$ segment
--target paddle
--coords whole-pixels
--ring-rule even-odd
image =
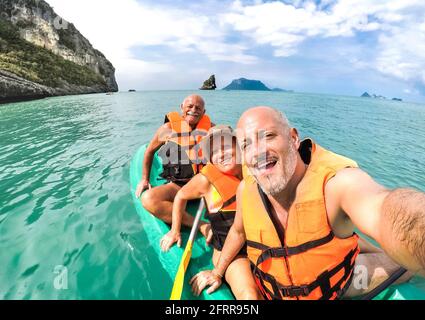
[[[191,231],[187,244],[182,256],[177,273],[175,277],[173,288],[171,294],[170,300],[180,300],[182,294],[184,282],[185,275],[190,259],[191,259],[193,243],[199,226],[201,217],[205,206],[204,200],[201,199],[195,218]]]

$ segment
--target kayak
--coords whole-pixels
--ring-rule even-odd
[[[136,209],[142,223],[144,232],[146,235],[150,244],[158,257],[163,268],[169,279],[165,279],[161,285],[167,287],[165,291],[171,293],[172,288],[174,281],[190,232],[190,228],[182,228],[182,247],[180,248],[175,245],[166,253],[162,252],[159,244],[161,239],[170,229],[169,225],[156,218],[143,208],[140,199],[136,198],[135,193],[136,188],[142,176],[142,166],[144,155],[147,145],[143,145],[136,153],[131,161],[130,172],[131,192]],[[212,258],[213,248],[207,245],[204,237],[198,232],[197,236],[193,244],[192,255],[185,277],[183,291],[181,300],[233,300],[234,296],[228,286],[224,284],[215,292],[208,295],[205,289],[199,297],[194,296],[188,281],[200,271],[213,269]],[[153,187],[161,185],[167,182],[159,176],[162,172],[162,165],[161,158],[155,153],[150,174],[150,182]],[[199,201],[188,203],[187,211],[191,214],[195,215],[199,205]],[[162,297],[169,300],[170,295]]]
[[[147,237],[149,242],[157,255],[164,270],[170,279],[161,284],[170,289],[166,291],[171,294],[173,282],[179,266],[190,231],[189,228],[182,228],[182,247],[173,246],[167,254],[162,252],[159,245],[160,239],[171,229],[168,225],[155,217],[143,208],[140,199],[136,198],[135,193],[136,188],[142,176],[142,166],[144,155],[147,145],[143,145],[136,153],[131,161],[130,174],[131,191],[136,210],[140,218],[143,225],[143,229]],[[186,272],[182,296],[182,300],[233,300],[234,296],[228,286],[224,283],[216,292],[208,295],[205,289],[199,297],[193,296],[189,281],[194,275],[203,270],[210,270],[213,268],[212,261],[212,248],[206,244],[205,239],[199,232],[193,245],[192,256],[188,268]],[[425,300],[425,278],[419,277],[414,277],[409,282],[398,285],[392,285],[375,297],[374,300]],[[159,176],[162,172],[162,163],[159,156],[155,154],[152,165],[150,176],[150,182],[153,187],[161,185],[167,182]],[[191,214],[195,216],[199,202],[188,203],[187,211]],[[163,299],[169,299],[168,295]]]

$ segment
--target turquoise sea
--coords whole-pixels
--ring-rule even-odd
[[[121,93],[108,96],[104,94],[55,98],[0,106],[0,299],[168,299],[169,293],[161,290],[161,274],[159,262],[146,238],[143,226],[133,206],[129,182],[129,165],[132,156],[139,146],[148,142],[168,111],[177,110],[180,103],[190,91],[158,91],[154,92]],[[360,166],[381,183],[390,188],[410,186],[425,192],[425,105],[352,97],[300,93],[215,91],[202,93],[207,103],[207,111],[215,123],[234,124],[246,108],[257,105],[270,105],[285,111],[293,126],[297,127],[302,137],[313,137],[319,144],[356,160]]]

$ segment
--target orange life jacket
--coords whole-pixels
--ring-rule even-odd
[[[206,216],[210,220],[213,233],[213,245],[216,249],[221,250],[228,233],[234,221],[236,210],[236,194],[240,181],[237,177],[231,175],[227,175],[222,172],[212,164],[208,163],[205,167],[202,168],[201,173],[208,179],[212,186],[204,197],[207,205],[207,212]]]
[[[202,151],[199,144],[203,137],[207,135],[208,131],[211,127],[211,122],[209,117],[205,115],[201,118],[194,131],[178,112],[169,112],[165,118],[165,123],[170,123],[172,132],[164,145],[161,149],[160,156],[163,158],[164,168],[162,176],[171,181],[177,181],[186,182],[190,180],[195,174],[199,173],[206,161],[202,155]],[[172,159],[177,156],[176,163],[170,163],[169,159]]]
[[[349,167],[358,167],[354,161],[326,150],[307,139],[302,142],[300,149],[300,153],[303,159],[309,166],[304,177],[297,187],[296,197],[288,213],[287,226],[283,229],[271,213],[271,205],[268,199],[252,176],[245,177],[242,195],[242,204],[243,220],[248,246],[248,257],[254,267],[254,276],[259,287],[267,299],[336,299],[341,297],[349,286],[353,275],[354,263],[359,252],[358,237],[356,233],[345,239],[335,237],[329,224],[325,204],[324,191],[326,183],[340,170]]]

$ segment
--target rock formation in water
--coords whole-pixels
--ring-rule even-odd
[[[74,26],[55,14],[52,8],[44,0],[0,0],[0,102],[16,101],[50,96],[106,92],[115,92],[119,90],[115,78],[115,69],[102,53],[92,47],[90,43]]]
[[[215,75],[211,75],[209,79],[205,81],[204,80],[203,86],[199,89],[202,90],[215,90],[217,88],[215,80]]]
[[[381,99],[386,100],[387,98],[385,96],[373,94],[371,95],[367,92],[366,92],[362,94],[361,97],[368,98]]]
[[[264,85],[261,81],[257,80],[251,80],[243,78],[238,79],[234,80],[229,85],[222,89],[225,90],[252,90],[267,91],[271,91],[269,88]]]

